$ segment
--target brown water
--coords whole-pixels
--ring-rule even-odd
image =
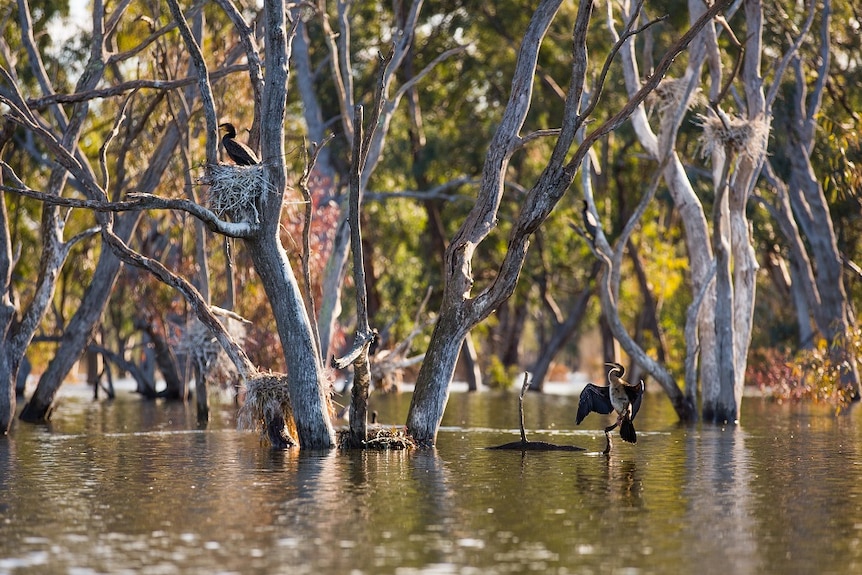
[[[11,437],[0,439],[0,573],[149,574],[285,573],[289,574],[608,573],[641,574],[862,573],[862,428],[858,413],[837,416],[826,407],[782,406],[747,398],[741,428],[678,427],[664,397],[650,394],[638,418],[639,442],[635,447],[617,441],[609,458],[595,453],[604,446],[601,417],[592,414],[580,428],[573,427],[577,396],[528,396],[525,404],[530,439],[585,446],[588,452],[518,453],[483,449],[517,439],[517,394],[453,394],[435,450],[407,453],[271,452],[251,433],[234,431],[230,405],[215,409],[215,419],[205,431],[195,428],[193,408],[142,401],[132,395],[108,403],[67,396],[49,428],[17,424]],[[410,395],[372,398],[384,422],[404,422]]]

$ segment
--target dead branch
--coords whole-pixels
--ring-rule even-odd
[[[313,213],[313,206],[311,192],[308,185],[310,176],[317,162],[321,150],[334,138],[334,134],[329,134],[322,142],[313,144],[311,156],[307,163],[304,171],[298,182],[298,186],[305,202],[305,215],[303,229],[303,240],[302,265],[307,313],[310,319],[318,354],[322,354],[322,350],[317,320],[317,316],[311,281],[310,262],[310,236]]]
[[[230,237],[239,238],[250,237],[256,233],[257,227],[251,223],[241,222],[229,222],[219,219],[215,213],[196,203],[186,199],[177,199],[163,198],[149,194],[129,194],[126,200],[118,202],[61,197],[23,187],[17,187],[2,185],[0,189],[9,192],[36,199],[50,205],[86,209],[103,213],[113,212],[136,211],[147,209],[168,209],[184,211],[196,217],[206,224],[211,231]],[[0,161],[0,166],[10,174],[12,169],[4,162]],[[18,180],[19,185],[23,183]]]
[[[104,99],[125,94],[132,91],[147,89],[170,92],[198,83],[198,77],[188,77],[173,80],[159,80],[143,79],[126,81],[113,86],[82,91],[69,94],[55,94],[26,100],[26,105],[33,110],[41,110],[49,106],[57,104],[70,104],[100,99]],[[210,73],[210,80],[219,80],[236,73],[249,70],[247,64],[238,64],[220,68]]]

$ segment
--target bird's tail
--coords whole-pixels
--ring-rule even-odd
[[[632,421],[629,417],[624,417],[621,422],[620,427],[620,437],[625,441],[631,443],[636,443],[637,439],[636,432]]]

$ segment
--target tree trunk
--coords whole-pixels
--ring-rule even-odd
[[[474,392],[481,390],[483,383],[483,378],[477,351],[471,334],[469,332],[465,337],[461,349],[459,358],[465,373],[468,391]]]
[[[713,213],[713,249],[716,259],[716,287],[715,325],[716,345],[715,350],[719,371],[719,378],[711,382],[704,382],[702,413],[704,420],[716,423],[734,422],[739,418],[733,390],[735,379],[733,305],[733,285],[731,279],[731,250],[729,224],[728,187],[727,180],[731,158],[729,154],[715,153],[713,157],[713,173],[720,173],[713,179],[716,192]]]
[[[210,413],[208,401],[208,394],[206,373],[202,365],[196,365],[194,370],[195,378],[195,397],[197,424],[201,427],[205,426],[209,421]]]
[[[444,308],[445,316],[441,314],[435,326],[427,352],[416,381],[406,423],[407,433],[419,446],[433,446],[436,441],[437,432],[448,400],[450,383],[454,374],[456,364],[465,336],[461,331],[463,326],[450,311]]]
[[[155,356],[155,362],[165,381],[166,389],[158,395],[170,400],[186,401],[188,394],[185,380],[180,374],[179,363],[168,340],[167,329],[161,330],[152,319],[147,319],[143,327],[152,342]]]
[[[16,309],[11,300],[12,253],[4,191],[0,190],[0,290],[0,342],[6,344]],[[12,371],[9,355],[4,349],[0,354],[0,435],[4,435],[9,432],[16,409],[16,378]],[[3,174],[0,170],[0,184],[3,184]],[[0,151],[3,151],[4,143],[0,141]]]
[[[582,290],[571,306],[564,322],[555,324],[550,339],[542,347],[538,357],[532,369],[532,381],[529,389],[536,391],[542,391],[547,378],[551,363],[572,336],[578,329],[585,314],[589,300],[593,293],[593,287],[588,287]]]

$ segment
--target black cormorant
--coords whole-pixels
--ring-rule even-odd
[[[259,163],[259,160],[254,152],[246,145],[234,139],[236,135],[235,127],[230,123],[223,123],[218,127],[224,130],[224,134],[222,138],[222,143],[228,155],[237,165],[244,166],[255,165]]]
[[[633,421],[641,405],[644,391],[644,384],[642,379],[639,384],[632,385],[622,379],[625,372],[624,367],[618,363],[611,362],[605,364],[611,368],[607,375],[609,386],[601,387],[588,382],[580,396],[576,424],[580,424],[583,419],[591,412],[606,414],[616,411],[618,415],[616,423],[604,429],[607,439],[606,453],[610,452],[611,442],[609,432],[619,426],[621,439],[631,443],[636,443],[637,439]]]

